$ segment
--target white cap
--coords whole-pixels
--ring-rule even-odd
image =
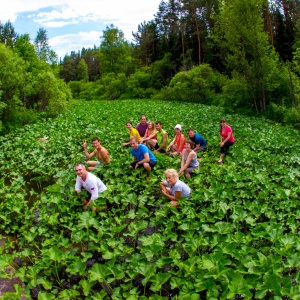
[[[178,123],[175,127],[175,129],[177,129],[181,130],[181,125],[179,124]]]

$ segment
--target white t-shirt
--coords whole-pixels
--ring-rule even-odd
[[[82,186],[83,187],[91,194],[91,200],[96,200],[98,197],[100,193],[101,193],[108,189],[107,188],[103,182],[97,177],[93,174],[89,172],[87,172],[87,177],[85,181],[84,182],[80,176],[77,176],[76,180],[75,189],[77,191],[81,190]]]

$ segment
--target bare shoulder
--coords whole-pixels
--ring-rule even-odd
[[[108,150],[106,148],[102,146],[100,152],[104,154],[108,154]]]

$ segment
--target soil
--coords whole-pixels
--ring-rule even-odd
[[[15,292],[14,285],[14,284],[18,284],[23,287],[24,285],[22,281],[19,278],[15,277],[10,278],[12,279],[6,278],[0,278],[0,298],[7,292]],[[2,247],[5,245],[5,241],[6,237],[2,236],[2,237],[0,240],[0,247]],[[5,272],[9,275],[12,271],[12,269],[10,268],[6,268]],[[20,300],[26,300],[26,298],[21,296]],[[2,272],[1,269],[0,272]]]

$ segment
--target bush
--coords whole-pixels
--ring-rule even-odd
[[[163,89],[154,97],[155,99],[172,100],[194,102],[207,103],[213,99],[213,96],[221,90],[225,78],[215,71],[207,64],[203,64],[196,67],[189,71],[183,71],[176,74],[172,79],[170,83],[167,87]]]

